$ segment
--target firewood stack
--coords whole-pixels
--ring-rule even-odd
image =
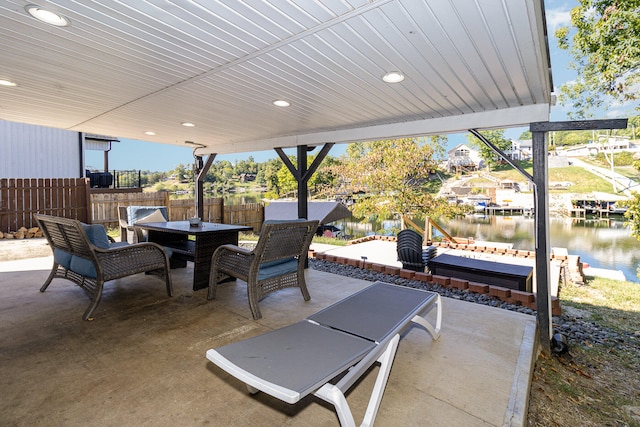
[[[38,227],[33,227],[28,229],[22,226],[20,229],[14,232],[5,232],[7,233],[0,232],[0,239],[21,239],[30,238],[43,237],[43,231]]]

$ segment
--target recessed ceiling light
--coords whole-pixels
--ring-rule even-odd
[[[18,85],[16,83],[9,80],[1,79],[0,80],[0,86],[4,86],[13,87]]]
[[[45,23],[56,26],[62,27],[71,25],[69,19],[63,16],[34,4],[30,4],[25,6],[25,10],[33,17]]]
[[[182,122],[181,125],[187,127],[195,127],[195,124],[190,122]]]
[[[144,133],[145,135],[149,135],[151,136],[156,135],[156,132],[152,131],[145,131]]]
[[[276,100],[272,102],[274,103],[273,104],[279,107],[289,107],[290,105],[290,103],[288,101],[284,100]]]
[[[402,82],[405,78],[405,77],[401,72],[397,71],[392,71],[385,74],[382,79],[386,82],[389,83],[397,83]]]

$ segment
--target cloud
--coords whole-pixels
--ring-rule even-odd
[[[571,20],[570,9],[564,8],[555,8],[546,10],[546,17],[547,23],[549,28],[552,33],[558,28],[565,26],[569,26],[571,24]]]

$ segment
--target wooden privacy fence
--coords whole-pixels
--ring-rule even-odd
[[[13,179],[1,178],[0,183],[0,231],[7,232],[16,231],[22,227],[29,228],[38,226],[33,214],[38,213],[75,219],[85,222],[89,222],[89,208],[90,200],[88,179],[82,178],[36,179]]]
[[[118,206],[168,206],[169,220],[174,221],[186,220],[196,216],[195,199],[179,199],[171,200],[166,192],[156,193],[107,193],[91,194],[91,203],[92,223],[102,224],[106,227],[118,227]],[[264,219],[264,206],[260,203],[225,206],[222,198],[207,198],[203,200],[204,208],[204,214],[202,220],[206,222],[210,222],[243,225],[251,226],[256,232],[260,230]]]
[[[171,221],[185,220],[195,216],[195,199],[183,199],[171,200],[168,192],[126,192],[122,193],[94,192],[90,190],[89,180],[85,178],[43,179],[4,179],[0,180],[0,231],[4,232],[17,231],[20,227],[30,228],[38,225],[33,216],[37,213],[76,219],[86,223],[95,223],[114,228],[118,227],[118,206],[167,206]],[[264,220],[264,206],[260,203],[225,206],[222,198],[208,198],[203,200],[204,206],[204,214],[203,221],[251,226],[257,233],[260,229]]]

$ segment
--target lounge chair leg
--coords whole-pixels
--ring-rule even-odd
[[[173,296],[172,277],[171,279],[170,271],[167,269],[165,269],[165,279],[167,291],[168,296],[171,297]]]
[[[441,300],[440,295],[436,295],[436,301],[435,305],[436,311],[436,323],[435,327],[423,317],[417,315],[412,318],[412,322],[416,323],[420,325],[426,329],[430,334],[434,340],[438,340],[440,336],[441,327],[442,319],[442,311]]]
[[[303,297],[304,301],[309,301],[310,299],[310,295],[308,289],[306,285],[306,280],[305,282],[304,274],[301,279],[299,281],[299,286],[301,290]]]
[[[343,427],[355,427],[355,421],[345,397],[342,391],[337,386],[330,384],[326,384],[314,393],[316,396],[334,405],[341,425]]]
[[[355,422],[348,405],[341,390],[347,391],[372,364],[369,357],[365,357],[348,372],[336,385],[326,384],[314,393],[318,397],[334,405],[342,426],[354,426]],[[376,380],[361,427],[368,427],[373,425],[383,396],[390,372],[400,339],[400,335],[396,334],[389,342],[383,352],[378,356],[376,360],[380,365],[379,371]]]
[[[372,393],[361,427],[368,427],[373,425],[381,402],[396,352],[399,342],[400,336],[396,335],[390,342],[387,348],[377,361],[381,364]]]

